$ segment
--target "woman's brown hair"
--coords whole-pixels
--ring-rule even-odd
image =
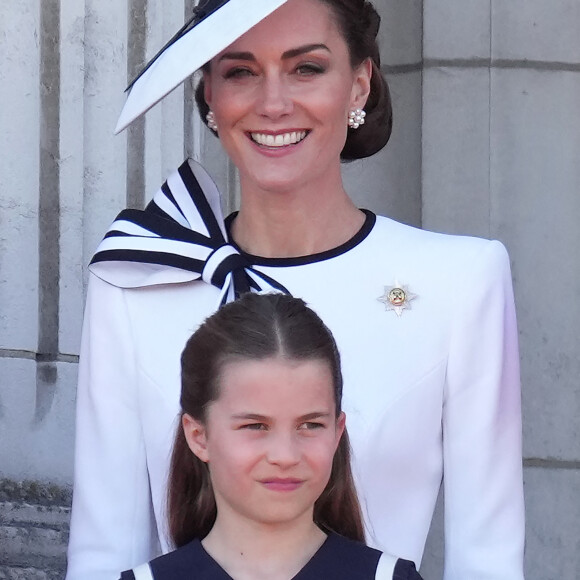
[[[242,359],[255,360],[282,357],[292,360],[318,360],[328,364],[332,377],[337,418],[341,412],[342,378],[339,353],[332,334],[319,317],[300,300],[283,294],[259,294],[247,293],[235,302],[226,305],[204,322],[188,341],[181,357],[182,373],[181,410],[201,422],[205,422],[207,406],[219,398],[219,379],[224,364],[229,361]],[[169,530],[174,546],[180,547],[197,538],[201,539],[207,535],[215,522],[217,511],[208,466],[190,451],[180,424],[177,431],[172,457],[168,493]],[[337,533],[355,540],[364,541],[364,529],[350,465],[350,448],[346,429],[335,452],[329,482],[314,506],[314,521],[324,531]]]
[[[340,156],[342,161],[350,161],[368,157],[380,151],[387,143],[391,135],[393,120],[392,105],[389,88],[381,70],[381,61],[377,38],[381,19],[371,2],[364,0],[315,0],[329,6],[346,43],[349,49],[351,67],[355,68],[369,58],[372,63],[372,72],[370,93],[365,106],[365,124],[356,129],[349,129],[346,141]],[[202,78],[196,87],[195,98],[201,118],[207,124],[206,116],[209,110],[204,94],[204,83]],[[204,69],[208,70],[209,64],[205,64]]]

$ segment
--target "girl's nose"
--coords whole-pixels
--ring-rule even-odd
[[[300,461],[301,454],[298,442],[296,441],[294,433],[272,433],[269,439],[267,453],[267,459],[269,463],[277,465],[281,467],[289,467],[296,464]]]
[[[259,89],[260,93],[257,105],[257,112],[261,115],[274,119],[290,114],[293,107],[291,96],[288,87],[280,75],[266,75],[263,80]]]

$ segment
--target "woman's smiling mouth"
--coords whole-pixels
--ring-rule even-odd
[[[259,145],[269,147],[282,147],[296,144],[302,141],[307,135],[308,131],[303,130],[301,131],[293,131],[285,133],[280,133],[275,135],[271,134],[255,132],[251,132],[250,136],[253,141]]]

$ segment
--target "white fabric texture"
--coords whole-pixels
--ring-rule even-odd
[[[500,242],[426,232],[380,217],[369,235],[349,251],[323,260],[321,255],[297,266],[283,261],[254,267],[276,280],[315,309],[334,333],[341,352],[345,382],[343,405],[353,448],[355,476],[365,516],[370,545],[419,564],[444,470],[446,547],[444,580],[522,580],[524,523],[521,454],[520,394],[516,324],[508,256]],[[75,485],[67,580],[117,580],[119,572],[153,558],[159,550],[168,551],[164,512],[167,470],[179,407],[179,356],[187,339],[208,314],[214,311],[220,290],[200,281],[126,289],[115,287],[91,275],[87,300],[79,378]],[[396,280],[418,296],[400,318],[377,300]]]

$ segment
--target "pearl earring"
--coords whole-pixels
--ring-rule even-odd
[[[210,110],[206,115],[206,119],[208,127],[212,130],[212,131],[217,132],[218,128],[215,118],[215,114]]]
[[[348,115],[348,127],[353,129],[357,129],[365,123],[365,119],[366,113],[363,109],[358,108],[350,111]]]

